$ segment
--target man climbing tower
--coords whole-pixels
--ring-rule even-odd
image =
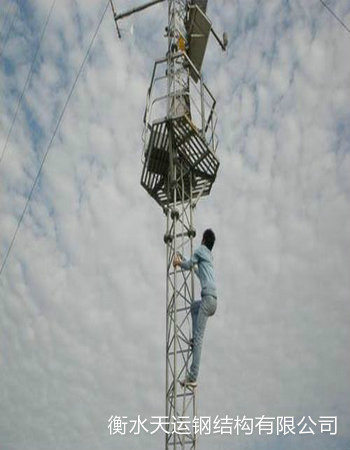
[[[193,344],[193,355],[191,367],[185,379],[179,382],[183,386],[187,386],[196,387],[198,374],[204,333],[208,317],[214,315],[217,305],[217,299],[215,279],[214,275],[212,250],[215,240],[215,234],[210,228],[204,231],[201,244],[189,260],[182,260],[177,254],[174,258],[173,263],[174,269],[178,266],[185,270],[191,270],[195,265],[195,273],[199,278],[201,286],[201,300],[193,302],[191,306],[193,340],[191,340]]]

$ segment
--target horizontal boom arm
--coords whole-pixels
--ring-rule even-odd
[[[141,11],[158,3],[160,3],[164,1],[165,0],[154,0],[145,4],[134,8],[121,14],[115,15],[115,20],[119,20],[124,18],[137,12]]]

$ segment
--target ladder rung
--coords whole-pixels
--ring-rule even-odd
[[[176,354],[186,353],[190,351],[190,349],[186,349],[188,350],[178,350],[177,349]],[[174,355],[174,352],[172,351],[167,354],[169,355]]]
[[[188,230],[187,232],[182,233],[178,233],[177,232],[176,237],[181,237],[185,236],[188,237]]]
[[[190,309],[189,305],[188,307],[185,307],[176,309],[176,312],[188,311]]]
[[[178,394],[177,393],[176,398],[178,397],[182,397],[193,396],[194,394],[192,390],[191,392],[189,392]],[[172,399],[174,399],[172,398],[174,397],[169,395],[169,398]]]

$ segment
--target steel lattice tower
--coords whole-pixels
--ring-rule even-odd
[[[185,376],[190,364],[191,352],[189,340],[192,336],[190,307],[194,299],[194,273],[173,269],[172,262],[177,251],[187,257],[191,256],[193,249],[193,239],[196,234],[193,224],[193,210],[200,197],[208,194],[215,179],[219,163],[215,155],[216,150],[215,123],[215,100],[203,82],[199,63],[203,58],[211,25],[198,5],[189,6],[185,0],[168,0],[168,26],[166,32],[168,39],[168,51],[165,59],[156,62],[149,91],[145,117],[145,156],[141,183],[152,197],[161,205],[166,216],[166,232],[164,236],[166,247],[166,408],[165,415],[171,420],[183,421],[185,434],[170,433],[166,435],[166,449],[194,449],[196,445],[196,435],[193,428],[193,419],[197,416],[196,403],[196,388],[181,387],[178,381]],[[156,83],[166,85],[166,91],[162,96],[161,87],[155,95]],[[202,35],[199,39],[191,38],[191,31]],[[191,53],[197,58],[196,62],[191,59]],[[162,107],[166,109],[164,117],[161,111]]]
[[[196,234],[193,224],[194,208],[201,197],[209,194],[214,183],[219,165],[216,155],[217,141],[215,130],[217,120],[215,110],[216,101],[203,81],[201,68],[210,32],[214,35],[224,50],[226,46],[225,34],[222,42],[213,30],[206,14],[207,0],[168,0],[168,24],[165,30],[168,43],[166,57],[156,61],[148,91],[144,119],[143,141],[144,145],[141,184],[149,194],[161,207],[166,217],[166,230],[164,237],[166,248],[166,359],[165,414],[168,420],[182,425],[182,433],[174,433],[169,423],[165,441],[165,449],[196,449],[196,434],[193,425],[197,413],[196,402],[197,388],[183,387],[178,383],[179,379],[184,378],[189,368],[192,353],[190,345],[192,326],[190,307],[194,299],[194,273],[173,268],[172,262],[175,255],[179,253],[188,259],[193,253],[193,240]],[[117,20],[161,1],[156,0],[118,16],[113,9],[119,36]]]

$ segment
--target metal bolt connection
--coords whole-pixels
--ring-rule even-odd
[[[191,238],[195,238],[196,234],[196,230],[194,228],[190,228],[188,231],[188,237]]]
[[[174,208],[175,209],[172,209],[171,213],[171,217],[173,220],[175,217],[178,221],[179,217],[179,212],[178,210]]]
[[[165,234],[164,235],[164,243],[167,244],[171,243],[173,239],[173,236],[171,234],[167,233]]]

